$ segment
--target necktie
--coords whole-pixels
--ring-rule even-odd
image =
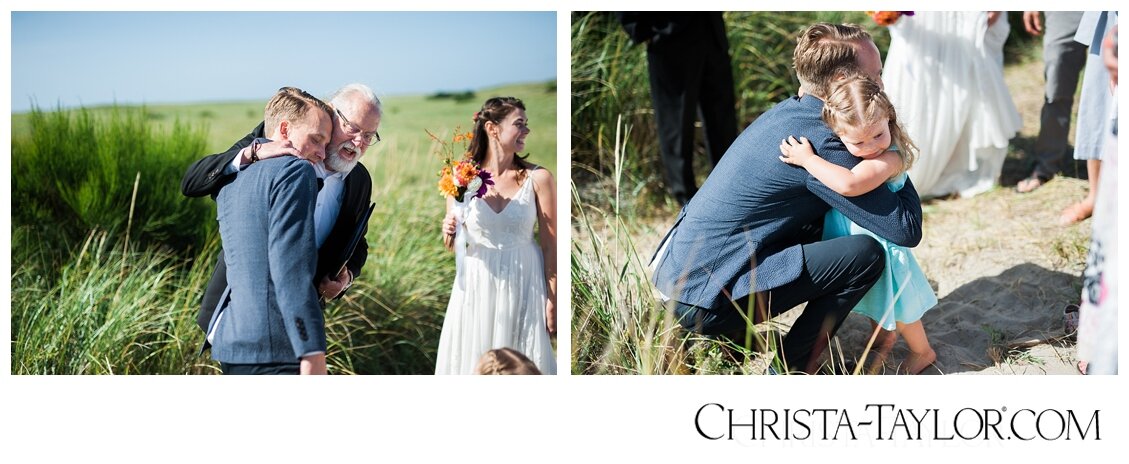
[[[317,190],[320,192],[324,185],[324,179],[320,178],[317,178]]]

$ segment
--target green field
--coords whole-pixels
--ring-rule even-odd
[[[50,165],[36,177],[13,185],[12,294],[12,372],[19,374],[169,374],[217,372],[215,362],[196,354],[201,336],[194,323],[199,297],[211,271],[217,244],[213,226],[203,224],[202,238],[170,243],[159,233],[143,234],[141,230],[157,230],[183,209],[205,209],[205,222],[215,218],[212,200],[179,197],[180,176],[194,158],[226,149],[260,122],[263,102],[147,106],[143,108],[87,108],[92,127],[83,132],[81,109],[43,114],[35,125],[31,114],[13,114],[13,171],[29,165]],[[439,231],[445,203],[436,186],[440,159],[425,129],[446,139],[457,128],[468,131],[473,113],[491,96],[515,96],[525,101],[532,131],[526,145],[531,161],[556,172],[556,92],[553,83],[535,83],[479,90],[469,102],[414,96],[395,96],[383,98],[385,114],[380,127],[382,142],[370,149],[362,160],[373,176],[373,200],[377,205],[368,231],[369,259],[347,297],[327,307],[330,373],[431,373],[453,274],[453,257],[442,248]],[[169,147],[203,147],[201,154],[169,158],[171,173],[136,175],[129,162],[122,165],[117,149],[132,143],[127,135],[149,133],[131,154],[144,162],[165,155],[163,139],[177,127],[187,140]],[[136,181],[140,198],[145,188],[175,196],[166,211],[142,210],[144,198],[130,199]],[[172,223],[173,230],[198,230],[202,225]],[[85,204],[107,210],[102,214],[86,214]],[[50,174],[68,167],[66,180]]]

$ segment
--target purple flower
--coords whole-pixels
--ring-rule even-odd
[[[480,170],[478,175],[482,182],[475,196],[479,198],[483,197],[487,192],[489,185],[494,185],[491,173],[485,170]]]

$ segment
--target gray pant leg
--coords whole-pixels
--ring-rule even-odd
[[[1073,39],[1083,12],[1049,12],[1045,13],[1044,46],[1045,76],[1046,83],[1044,103],[1041,114],[1040,128],[1034,149],[1035,159],[1034,174],[1045,179],[1051,178],[1061,170],[1062,162],[1066,155],[1075,93],[1078,87],[1079,75],[1085,65],[1086,59],[1086,47]]]

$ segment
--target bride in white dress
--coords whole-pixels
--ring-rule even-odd
[[[1010,29],[1005,14],[984,12],[946,12],[922,11],[912,16],[903,16],[890,28],[891,42],[882,76],[886,92],[896,108],[909,136],[919,148],[920,155],[908,174],[922,197],[934,197],[957,193],[965,198],[986,191],[998,182],[1010,140],[1021,127],[1021,121],[1004,80],[1002,48]]]
[[[543,374],[555,374],[556,366],[551,339],[556,331],[556,305],[555,184],[550,173],[515,155],[524,148],[524,139],[530,132],[523,102],[511,96],[489,99],[476,116],[470,152],[483,169],[491,173],[494,183],[483,197],[470,199],[464,204],[456,204],[452,198],[447,199],[447,215],[444,221],[445,244],[451,250],[465,241],[455,239],[456,231],[465,236],[466,249],[456,276],[444,321],[437,354],[436,374],[473,374],[480,357],[493,348],[510,348],[528,356]],[[535,223],[538,227],[537,241],[533,238]]]

